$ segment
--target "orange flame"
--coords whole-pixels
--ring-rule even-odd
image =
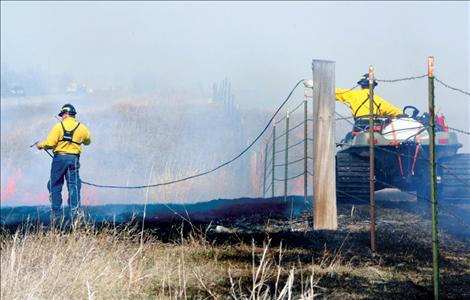
[[[0,193],[1,197],[0,201],[3,202],[7,201],[7,200],[12,198],[16,193],[16,188],[18,180],[20,180],[22,176],[21,170],[19,169],[18,168],[14,175],[12,175],[8,176],[7,180],[6,185],[1,187]]]
[[[96,189],[92,187],[82,187],[81,198],[81,204],[87,206],[93,205],[97,205],[98,204],[97,197]]]
[[[303,195],[304,191],[304,181],[303,177],[299,177],[294,180],[293,187],[291,193],[291,194],[296,195]]]

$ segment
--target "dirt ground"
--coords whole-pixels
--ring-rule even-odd
[[[348,267],[348,271],[331,272],[322,277],[318,284],[324,289],[322,295],[335,298],[357,298],[380,299],[423,299],[432,298],[432,257],[430,208],[425,204],[420,204],[401,193],[389,193],[385,196],[379,194],[376,213],[377,253],[370,252],[369,217],[369,204],[339,204],[338,209],[339,231],[311,231],[310,216],[305,216],[304,220],[272,220],[268,219],[256,220],[235,220],[222,222],[229,227],[243,228],[239,233],[227,234],[226,238],[216,234],[211,237],[218,240],[254,239],[259,242],[265,237],[272,239],[271,246],[276,246],[281,242],[294,252],[292,259],[307,263],[322,259],[323,252],[338,253],[342,264]],[[439,236],[441,279],[441,291],[443,299],[470,299],[470,205],[450,205],[443,207],[439,221],[440,231]]]

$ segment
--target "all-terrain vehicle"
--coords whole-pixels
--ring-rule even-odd
[[[429,199],[429,139],[428,126],[429,116],[426,112],[420,116],[418,108],[411,106],[405,106],[404,112],[411,110],[411,115],[392,119],[377,116],[374,121],[375,167],[375,190],[380,190],[386,188],[397,188],[403,191],[416,192],[418,200],[425,201]],[[340,148],[336,155],[336,171],[337,197],[338,201],[353,200],[368,200],[370,188],[369,177],[369,131],[368,120],[356,120],[353,130],[346,135],[339,145]],[[455,201],[470,200],[470,154],[461,154],[457,153],[462,146],[454,132],[449,132],[443,116],[436,118],[436,150],[438,193],[438,200]]]

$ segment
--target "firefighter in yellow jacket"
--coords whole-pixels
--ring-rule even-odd
[[[336,99],[340,102],[349,106],[352,112],[352,115],[355,119],[358,126],[363,127],[360,125],[368,125],[368,122],[370,113],[369,100],[369,75],[365,74],[357,83],[361,86],[361,90],[352,90],[336,89]],[[388,102],[374,93],[373,101],[374,105],[373,107],[374,111],[374,115],[378,116],[391,117],[391,118],[403,115],[403,111]],[[374,87],[378,85],[374,79]]]
[[[61,117],[61,122],[55,125],[45,141],[36,144],[37,149],[52,149],[54,154],[51,167],[50,179],[48,185],[53,215],[57,215],[60,211],[62,203],[62,197],[61,193],[64,182],[64,178],[67,182],[68,194],[68,204],[73,216],[80,206],[80,195],[81,181],[79,176],[81,145],[89,145],[91,142],[91,136],[89,131],[86,126],[78,122],[75,118],[77,113],[73,105],[65,103],[58,115]]]

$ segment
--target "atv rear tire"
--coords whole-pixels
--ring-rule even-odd
[[[336,193],[338,202],[368,202],[370,196],[369,161],[366,159],[354,154],[348,153],[340,152],[336,154],[336,187],[337,185]]]
[[[457,154],[453,156],[440,159],[437,164],[438,172],[441,178],[440,183],[438,186],[438,199],[443,202],[448,201],[457,202],[464,201],[470,203],[470,154]]]

